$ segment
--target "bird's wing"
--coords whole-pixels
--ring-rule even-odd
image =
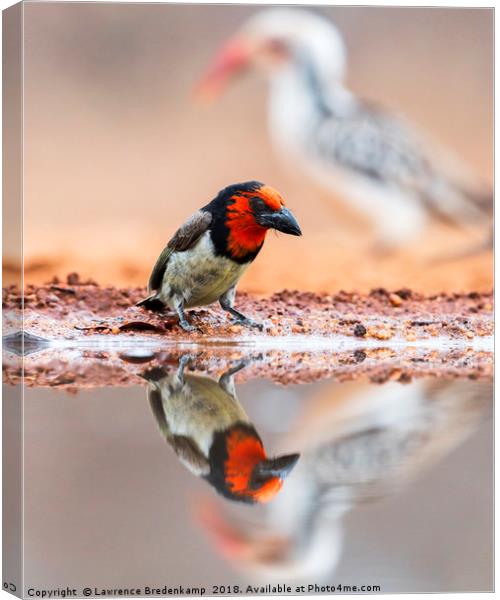
[[[368,178],[375,183],[405,193],[411,193],[419,197],[435,215],[446,219],[462,215],[472,217],[484,214],[488,199],[482,194],[468,190],[439,169],[434,167],[429,152],[428,144],[402,120],[384,111],[368,102],[361,103],[357,111],[343,119],[327,118],[317,128],[314,142],[320,158]]]
[[[150,388],[148,391],[148,396],[151,408],[160,430],[164,437],[168,439],[172,436],[170,430],[163,406],[161,392],[157,389]]]
[[[207,459],[200,450],[196,443],[191,439],[187,437],[178,435],[173,435],[169,441],[180,461],[194,474],[198,476],[207,476],[211,470]]]
[[[318,128],[316,134],[316,146],[321,157],[333,161],[340,166],[354,171],[386,185],[392,185],[408,187],[417,186],[420,180],[428,178],[432,171],[418,140],[396,119],[378,109],[374,109],[367,105],[362,105],[359,109],[347,117],[341,119],[331,118],[324,120]]]
[[[202,453],[195,442],[188,437],[172,434],[164,409],[161,393],[155,389],[149,389],[148,396],[152,410],[161,432],[173,449],[180,460],[184,464],[195,474],[200,476],[209,474],[210,469],[208,461]]]
[[[155,264],[148,283],[148,290],[153,291],[160,289],[167,264],[170,256],[174,251],[179,252],[185,251],[193,247],[210,225],[212,217],[210,213],[205,211],[200,210],[193,214],[176,232],[161,253]]]

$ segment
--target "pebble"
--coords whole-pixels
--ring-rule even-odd
[[[386,340],[390,339],[394,336],[394,332],[390,329],[386,328],[379,329],[373,328],[369,328],[368,333],[371,337],[382,340]]]
[[[361,324],[357,324],[354,329],[354,335],[357,337],[363,337],[367,334],[367,330],[365,326]]]
[[[392,293],[389,295],[389,299],[392,305],[396,307],[400,306],[403,302],[403,299],[398,295],[394,293]]]
[[[228,328],[228,330],[229,332],[234,333],[236,334],[241,332],[243,328],[242,327],[241,325],[233,325]]]

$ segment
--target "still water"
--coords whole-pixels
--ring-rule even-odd
[[[460,379],[448,380],[419,378],[410,383],[369,384],[364,380],[342,383],[325,380],[309,384],[281,386],[264,379],[241,378],[248,364],[228,359],[224,369],[201,373],[191,370],[189,357],[160,366],[143,365],[143,385],[84,387],[66,391],[44,387],[26,387],[24,404],[25,530],[25,588],[157,588],[205,587],[207,594],[274,584],[297,586],[379,586],[382,592],[488,591],[493,589],[492,559],[493,529],[492,386],[489,382]]]

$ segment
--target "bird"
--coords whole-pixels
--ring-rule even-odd
[[[153,368],[141,375],[148,383],[148,396],[151,408],[161,432],[180,460],[192,473],[204,479],[213,486],[218,493],[228,499],[249,504],[266,503],[273,499],[281,489],[284,481],[299,460],[299,454],[288,454],[272,458],[267,457],[262,441],[237,398],[233,376],[249,363],[244,361],[229,369],[217,381],[208,377],[184,374],[185,369],[190,360],[189,355],[183,355],[176,370],[173,374],[162,368]]]
[[[391,382],[380,387],[356,383],[342,384],[342,391],[332,398],[331,389],[323,390],[317,398],[309,398],[304,412],[298,415],[296,427],[288,435],[290,442],[301,451],[301,460],[282,493],[259,520],[247,525],[227,518],[213,502],[206,501],[196,514],[198,521],[218,550],[246,574],[260,581],[288,581],[320,579],[333,572],[341,557],[344,543],[343,518],[358,505],[381,500],[402,490],[465,441],[490,416],[493,394],[491,382],[420,380],[408,385]]]
[[[368,218],[374,226],[378,248],[387,250],[397,249],[418,236],[432,219],[460,226],[472,223],[491,225],[492,191],[465,170],[455,158],[435,146],[416,128],[395,112],[384,109],[375,102],[358,97],[345,86],[346,50],[342,37],[333,22],[317,13],[297,8],[278,7],[264,10],[255,14],[222,46],[197,86],[198,96],[212,99],[218,97],[230,81],[251,68],[263,73],[270,84],[268,118],[271,137],[278,151],[300,167],[315,181],[327,191],[340,197]]]
[[[223,310],[231,314],[237,323],[262,329],[262,325],[245,316],[234,308],[236,285],[246,270],[260,252],[269,228],[295,236],[302,235],[298,222],[290,210],[286,207],[282,196],[273,188],[258,181],[249,181],[228,186],[220,191],[212,201],[192,215],[176,232],[161,253],[155,264],[148,282],[149,296],[136,304],[150,310],[161,310],[167,307],[177,311],[180,326],[187,332],[197,329],[187,321],[184,309],[212,304],[218,300]]]

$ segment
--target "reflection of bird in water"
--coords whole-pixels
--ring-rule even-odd
[[[267,510],[263,521],[247,527],[226,520],[214,505],[207,504],[199,516],[219,550],[248,574],[260,580],[299,580],[327,575],[337,564],[343,545],[342,518],[356,503],[377,499],[392,493],[458,446],[476,428],[492,398],[492,385],[467,381],[445,382],[419,382],[405,386],[393,383],[370,388],[342,384],[343,399],[322,396],[298,421],[297,430],[289,435],[290,442],[301,449],[301,461],[287,483],[286,489]]]
[[[200,85],[200,92],[210,96],[217,94],[231,77],[250,67],[264,71],[270,82],[269,124],[273,140],[280,151],[303,166],[309,174],[329,191],[337,191],[356,208],[370,218],[375,227],[379,242],[386,248],[401,246],[419,233],[431,217],[456,224],[489,223],[492,206],[492,192],[483,189],[471,175],[466,176],[462,166],[452,168],[451,161],[438,156],[416,131],[394,115],[353,95],[344,87],[345,47],[337,30],[331,22],[315,13],[293,8],[277,8],[260,12],[249,20],[221,50]]]
[[[177,372],[169,374],[162,369],[152,369],[142,376],[149,381],[148,395],[153,412],[162,433],[181,461],[190,471],[206,480],[221,494],[230,499],[249,503],[268,502],[281,490],[283,482],[298,460],[299,454],[290,454],[268,459],[260,438],[237,398],[234,385],[233,375],[246,365],[242,363],[224,373],[218,381],[205,377],[183,374],[189,357],[182,357]]]

